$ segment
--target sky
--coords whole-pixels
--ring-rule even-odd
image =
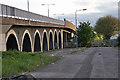
[[[62,20],[65,18],[66,19],[74,24],[75,22],[75,11],[77,10],[84,9],[88,9],[85,11],[81,11],[77,12],[78,25],[80,21],[81,22],[85,21],[85,22],[89,21],[93,27],[94,27],[97,20],[101,17],[103,17],[109,15],[116,17],[118,17],[118,4],[119,0],[29,0],[30,8],[30,12],[32,12],[42,15],[46,16],[48,15],[48,7],[46,6],[40,5],[43,4],[54,4],[56,5],[52,5],[49,7],[50,9],[50,17]],[[0,3],[15,7],[25,10],[29,9],[27,7],[27,0],[0,0]],[[60,15],[63,14],[65,15]],[[54,15],[55,14],[57,15]]]

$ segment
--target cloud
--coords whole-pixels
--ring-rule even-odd
[[[88,0],[83,1],[79,1],[75,0],[77,1],[73,3],[80,6],[84,6],[88,5],[89,6],[87,12],[86,11],[84,12],[79,12],[77,17],[78,19],[78,23],[82,21],[82,22],[85,21],[90,21],[92,26],[94,27],[97,20],[101,17],[103,17],[109,15],[113,16],[118,17],[118,2],[117,1],[113,1],[111,0],[107,2],[108,1],[102,2],[104,1],[98,2],[96,2],[96,0],[93,1],[95,2],[89,2],[90,1],[86,2]],[[65,15],[65,19],[66,18],[72,22],[75,23],[74,16],[74,14],[67,14],[69,15]],[[85,5],[80,5],[80,4],[84,4]],[[93,3],[94,3],[96,4],[94,5]],[[94,6],[92,6],[93,4]]]
[[[65,18],[64,17],[70,21],[74,23],[74,16],[75,10],[80,9],[87,8],[87,11],[78,12],[78,22],[81,21],[89,21],[93,24],[90,25],[94,26],[96,22],[99,18],[107,15],[111,15],[117,17],[118,15],[118,1],[120,0],[106,0],[102,1],[98,0],[29,0],[30,2],[30,11],[35,13],[47,16],[47,6],[41,6],[42,3],[55,3],[55,6],[50,6],[50,16],[53,17],[58,18],[58,17],[59,16],[60,20],[61,19]],[[27,0],[1,0],[1,4],[2,3],[12,6],[26,10],[27,10]],[[60,15],[56,16],[53,16],[53,14],[62,14],[62,13],[66,14],[64,16],[60,16]]]
[[[85,6],[94,7],[92,6],[97,6],[96,1],[97,0],[74,0],[73,4],[74,4],[80,7]]]
[[[80,8],[81,6],[81,8],[85,7],[89,9],[87,12],[87,13],[91,13],[96,12],[96,13],[99,12],[105,12],[103,11],[114,9],[118,7],[118,1],[120,0],[107,0],[103,1],[93,0],[74,0],[76,1],[72,2]]]
[[[105,3],[101,3],[101,5],[97,6],[96,9],[98,9],[102,12],[111,11],[111,10],[118,9],[118,3],[116,2],[109,2]]]

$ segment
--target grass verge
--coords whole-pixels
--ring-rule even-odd
[[[49,52],[57,51],[59,49],[52,49],[54,50],[49,50]]]
[[[14,75],[18,75],[22,73],[31,71],[36,69],[40,67],[51,63],[56,61],[60,59],[59,57],[53,56],[43,56],[39,54],[33,53],[21,52],[14,50],[12,51],[10,51],[2,52],[2,77],[8,78],[10,76]]]
[[[79,51],[72,51],[68,54],[74,54],[75,53]]]
[[[79,50],[83,52],[86,48],[84,47],[80,48],[78,48]]]
[[[73,54],[79,51],[79,50],[82,51],[82,52],[87,48],[83,47],[81,48],[77,48],[78,50],[72,51],[68,54]]]

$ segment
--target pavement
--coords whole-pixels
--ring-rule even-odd
[[[118,49],[111,47],[90,47],[92,48],[88,48],[83,51],[78,48],[79,49],[73,48],[63,49],[52,52],[48,52],[43,54],[43,55],[56,56],[60,56],[62,57],[61,60],[57,61],[58,62],[53,63],[41,68],[29,73],[27,74],[29,74],[36,78],[118,78]],[[70,54],[71,51],[77,51],[76,53]]]

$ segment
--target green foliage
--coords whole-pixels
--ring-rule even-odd
[[[50,64],[50,63],[54,62],[59,59],[59,57],[53,56],[43,56],[40,54],[34,53],[20,52],[16,50],[11,51],[10,49],[10,51],[2,52],[2,77],[8,77],[13,75],[17,75],[22,73],[24,72],[28,72],[40,67],[46,65],[46,64]]]
[[[103,47],[110,47],[106,44],[105,43]]]
[[[99,18],[97,22],[96,23],[95,30],[98,34],[102,34],[104,37],[104,39],[110,39],[111,36],[116,34],[113,32],[118,31],[118,19],[114,17],[110,16],[105,16],[107,17],[103,17]]]
[[[91,27],[89,22],[85,22],[81,23],[80,21],[80,24],[77,30],[78,42],[79,45],[81,46],[85,46],[91,43],[89,42],[92,41],[94,39],[95,35],[94,31],[93,30],[92,25]]]
[[[104,47],[108,47],[109,41],[105,41]]]
[[[103,40],[103,35],[95,34],[95,36],[94,41],[99,40]]]

